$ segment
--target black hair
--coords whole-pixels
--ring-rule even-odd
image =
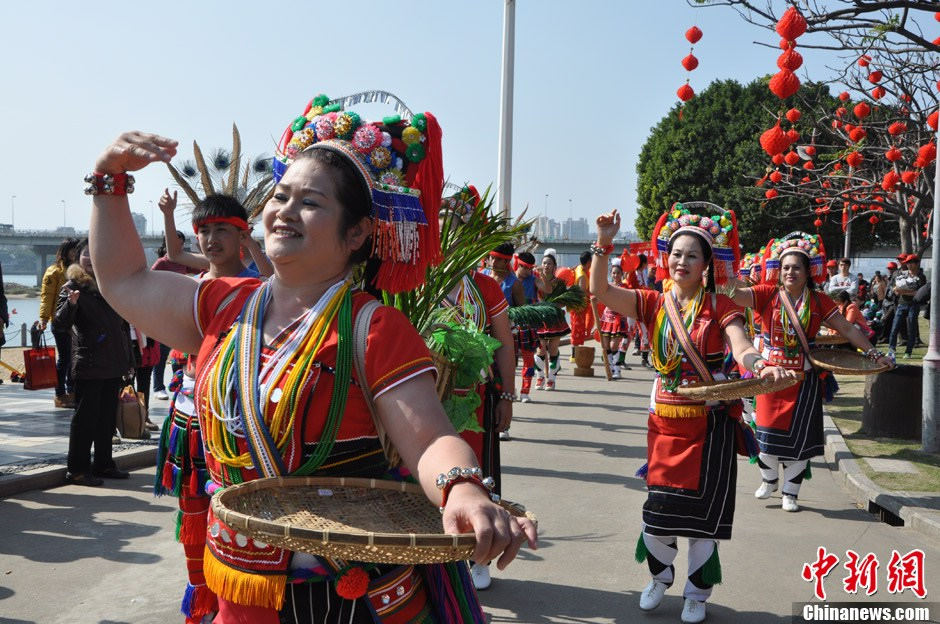
[[[513,256],[515,249],[512,243],[507,242],[501,244],[494,249],[494,252],[504,255]]]
[[[838,262],[841,264],[846,264],[849,266],[851,266],[851,260],[848,258],[840,258],[842,259]]]
[[[69,257],[75,249],[79,242],[78,238],[70,237],[63,240],[60,244],[56,252],[56,264],[61,268],[66,268],[71,263]]]
[[[74,247],[75,258],[75,262],[78,262],[78,258],[81,254],[83,250],[89,246],[89,240],[87,237],[77,241]]]
[[[558,263],[556,257],[552,254],[547,254],[543,255],[543,261],[544,259],[545,258],[550,258],[557,269]]]
[[[166,256],[167,252],[167,245],[165,237],[161,244],[156,253],[158,258]],[[177,238],[181,240],[184,244],[187,240],[185,234],[181,231],[177,229],[176,234]]]
[[[669,239],[667,250],[667,254],[671,255],[675,241],[682,236],[686,235],[694,237],[698,242],[702,251],[704,260],[707,266],[706,292],[716,292],[715,283],[713,257],[712,247],[703,236],[691,231],[684,231],[680,234]]]
[[[532,253],[525,251],[518,253],[519,259],[524,262],[528,264],[535,264],[535,259]]]
[[[793,251],[789,254],[785,252],[780,256],[781,268],[781,278],[782,276],[782,262],[784,256],[789,255],[795,255],[800,258],[801,263],[807,279],[807,283],[810,284],[813,282],[810,276],[811,267],[809,258],[806,254]]]
[[[589,264],[591,262],[592,254],[590,251],[583,251],[579,257],[579,261],[582,266]]]
[[[343,210],[340,216],[339,232],[340,238],[345,238],[347,232],[372,214],[372,199],[371,190],[354,164],[347,157],[329,149],[306,149],[298,155],[294,162],[302,160],[311,160],[327,168],[334,183],[337,201],[341,204]],[[366,261],[364,280],[367,290],[376,294],[370,287],[381,265],[381,259],[371,255],[372,241],[371,235],[361,247],[350,254],[349,262],[354,265]]]
[[[836,293],[835,298],[839,301],[843,303],[851,303],[851,298],[847,291],[841,290]]]
[[[220,194],[211,194],[202,199],[194,206],[191,217],[192,223],[197,224],[206,219],[216,217],[233,217],[243,219],[247,221],[248,216],[245,208],[238,200],[231,196]]]

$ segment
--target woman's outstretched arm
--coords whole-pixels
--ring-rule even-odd
[[[637,312],[637,297],[635,291],[610,284],[607,279],[607,256],[593,255],[590,276],[590,290],[593,296],[609,308],[626,317],[636,318]],[[600,215],[597,219],[598,233],[598,244],[603,247],[611,245],[620,227],[620,216],[615,209],[612,213]]]
[[[192,303],[196,293],[197,281],[168,271],[149,271],[142,245],[131,218],[127,195],[98,194],[94,196],[89,234],[92,262],[100,290],[112,307],[129,322],[165,344],[190,352],[198,351],[202,338],[195,321]],[[121,135],[98,157],[95,173],[114,175],[138,170],[153,162],[170,160],[176,153],[176,142],[156,135],[130,131]]]

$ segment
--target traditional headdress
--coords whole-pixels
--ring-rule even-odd
[[[779,276],[782,257],[789,253],[800,253],[809,259],[810,267],[810,278],[818,284],[826,281],[826,273],[825,269],[826,259],[823,242],[820,236],[799,231],[795,231],[783,237],[772,240],[767,244],[763,261],[763,279],[765,283],[776,283]]]
[[[377,288],[392,293],[413,289],[424,281],[426,266],[438,264],[442,258],[437,220],[443,183],[443,170],[441,150],[441,129],[432,113],[413,114],[396,96],[383,92],[369,92],[332,100],[324,95],[319,95],[307,103],[303,113],[290,123],[281,137],[273,163],[274,180],[278,181],[299,153],[308,149],[327,149],[345,158],[354,165],[371,193],[373,226],[372,255],[384,261],[373,283]],[[366,121],[346,106],[379,100],[383,103],[393,99],[398,113],[376,122]]]
[[[683,233],[693,233],[698,235],[711,247],[713,260],[715,284],[719,286],[724,285],[735,276],[740,257],[736,217],[733,211],[724,209],[713,203],[702,201],[674,203],[672,208],[661,216],[654,227],[652,238],[652,246],[657,259],[657,280],[668,279],[668,245],[672,238]],[[702,212],[708,215],[697,214],[692,210]]]
[[[740,262],[739,275],[740,279],[750,279],[752,271],[756,268],[759,270],[758,280],[762,280],[763,268],[763,257],[766,251],[766,247],[761,247],[759,251],[743,255]]]
[[[465,185],[455,193],[442,199],[440,206],[440,213],[451,213],[465,223],[469,222],[475,210],[481,201],[481,197],[475,186],[471,185]]]

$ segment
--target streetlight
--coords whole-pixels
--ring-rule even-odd
[[[63,213],[63,228],[66,227],[66,200],[62,199],[60,201],[62,205]]]
[[[545,200],[544,215],[547,220],[547,210],[549,194],[545,194]]]
[[[148,200],[150,205],[151,211],[151,235],[155,235],[154,204],[154,200]]]
[[[14,201],[16,197],[16,195],[11,195],[11,227],[15,227],[15,203]]]

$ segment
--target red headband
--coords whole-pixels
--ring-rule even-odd
[[[522,260],[520,258],[518,255],[513,255],[513,271],[517,270],[521,266],[530,269],[534,269],[535,265],[534,263],[529,263]]]
[[[509,260],[510,260],[514,257],[511,255],[503,254],[499,252],[494,251],[490,251],[489,256],[500,259]]]
[[[239,217],[209,217],[193,223],[193,227],[194,233],[198,234],[199,227],[205,225],[215,223],[226,223],[232,225],[238,229],[244,231],[249,230],[248,224],[246,220]]]

